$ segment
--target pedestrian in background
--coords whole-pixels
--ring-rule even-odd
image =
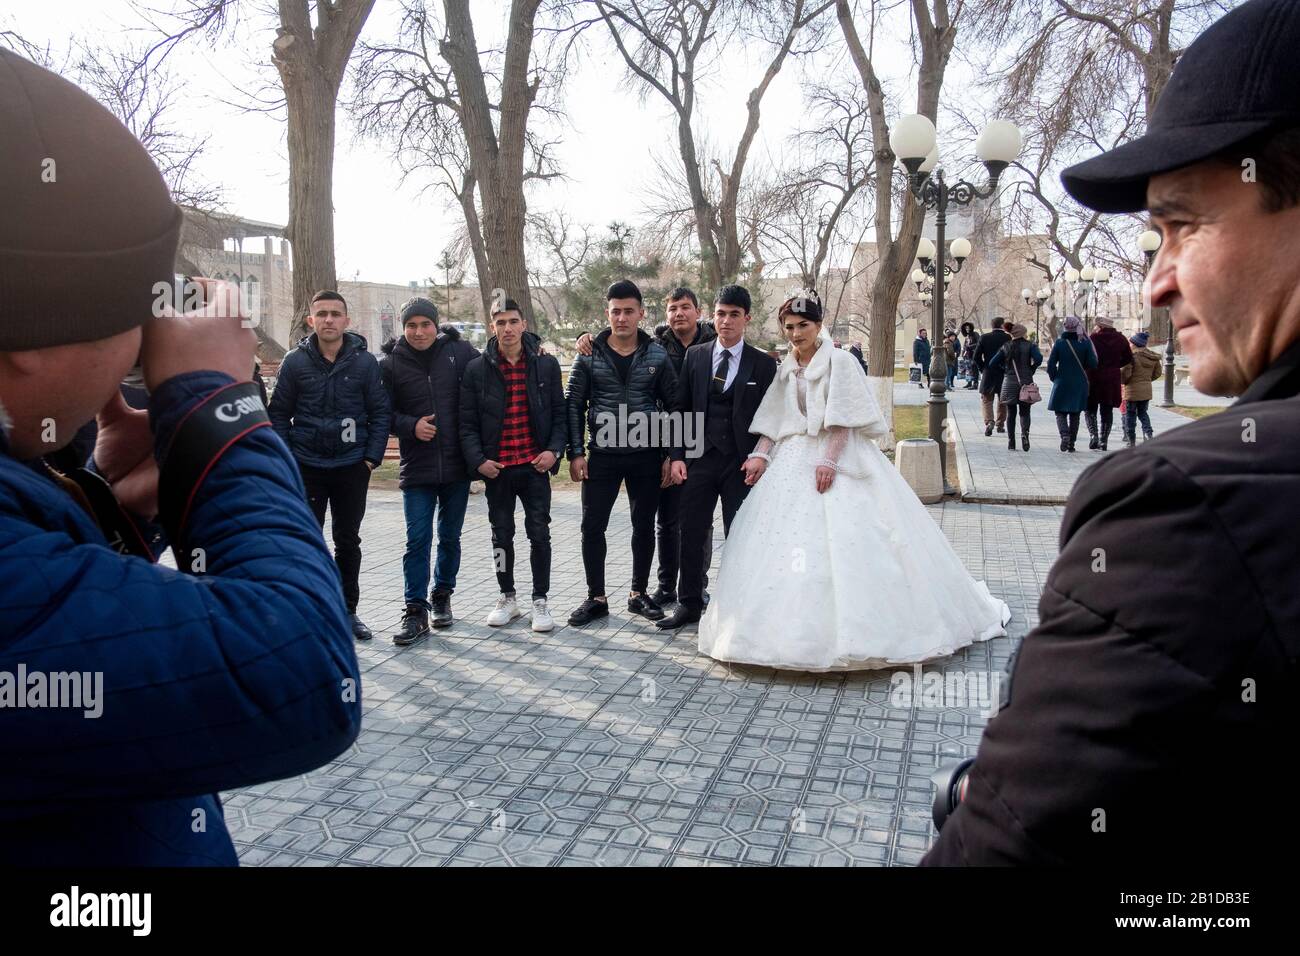
[[[960,328],[962,340],[961,356],[960,360],[961,366],[960,373],[966,382],[964,388],[970,390],[976,390],[978,379],[974,369],[974,353],[979,341],[979,336],[973,323],[968,321],[962,324]]]
[[[1054,344],[1047,362],[1047,373],[1053,385],[1047,408],[1055,412],[1062,452],[1074,452],[1080,421],[1080,414],[1087,406],[1089,387],[1087,370],[1097,368],[1097,357],[1089,339],[1082,337],[1083,324],[1078,316],[1070,316],[1065,319],[1063,334]]]
[[[995,427],[995,400],[996,404],[996,430],[1003,433],[1008,408],[999,399],[1003,378],[1003,369],[990,367],[993,358],[1010,339],[1010,335],[1004,330],[1004,317],[998,316],[991,319],[992,330],[980,337],[973,356],[976,371],[980,378],[979,386],[986,437],[992,435]]]
[[[1114,328],[1114,318],[1100,316],[1095,319],[1095,329],[1090,338],[1098,359],[1097,367],[1088,371],[1089,393],[1085,414],[1086,423],[1090,434],[1089,449],[1107,451],[1107,443],[1113,422],[1113,410],[1122,403],[1122,368],[1132,362],[1132,350],[1124,336]]]
[[[1130,343],[1138,348],[1133,353],[1133,362],[1122,369],[1123,395],[1125,406],[1123,424],[1125,446],[1132,448],[1136,443],[1136,423],[1141,420],[1144,441],[1150,440],[1154,433],[1149,418],[1148,409],[1152,394],[1152,383],[1161,377],[1161,356],[1146,346],[1150,335],[1143,330],[1129,338]]]
[[[944,339],[946,366],[946,388],[950,390],[954,388],[961,348],[956,332],[950,329],[945,331]]]
[[[1007,411],[1008,450],[1016,450],[1015,432],[1018,416],[1020,420],[1023,450],[1027,452],[1030,448],[1029,436],[1031,412],[1031,402],[1021,400],[1023,386],[1033,383],[1034,374],[1042,362],[1042,355],[1037,346],[1026,339],[1027,327],[1021,324],[1010,325],[1010,339],[998,352],[990,363],[990,369],[1001,369],[1003,374],[1000,398]]]
[[[932,346],[928,337],[928,332],[925,328],[921,327],[916,338],[913,343],[912,352],[913,364],[919,364],[927,386],[930,382],[930,366],[932,354]],[[918,381],[918,387],[925,387]]]

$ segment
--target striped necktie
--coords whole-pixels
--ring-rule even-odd
[[[719,360],[711,382],[713,394],[718,395],[723,394],[725,390],[730,352],[725,350],[721,350]]]

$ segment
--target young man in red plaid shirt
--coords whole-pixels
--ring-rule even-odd
[[[556,358],[540,354],[538,337],[527,330],[517,302],[499,296],[493,302],[492,327],[494,334],[482,355],[470,362],[462,381],[460,422],[462,447],[468,465],[484,477],[497,576],[502,595],[485,623],[502,627],[521,615],[515,595],[513,542],[517,499],[523,505],[525,531],[529,540],[532,577],[532,629],[541,633],[555,626],[546,604],[551,562],[550,523],[550,474],[555,472],[567,438],[560,368]]]

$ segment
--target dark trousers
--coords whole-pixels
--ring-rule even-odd
[[[330,512],[335,558],[342,580],[342,589],[349,612],[355,613],[359,599],[359,577],[361,554],[359,530],[365,513],[367,491],[371,472],[365,461],[335,468],[320,468],[299,464],[310,508],[323,530],[327,507]]]
[[[551,545],[549,532],[551,493],[549,474],[538,472],[530,463],[505,467],[495,479],[485,480],[485,490],[498,586],[503,594],[515,593],[514,568],[514,541],[516,500],[522,503],[524,514],[524,529],[530,544],[530,561],[532,576],[532,596],[534,600],[545,599],[549,588],[551,561]]]
[[[1031,403],[1018,401],[1006,402],[1007,414],[1007,431],[1009,436],[1015,433],[1018,413],[1020,418],[1022,434],[1028,435],[1030,429],[1031,411]]]
[[[1068,438],[1071,443],[1077,440],[1080,421],[1080,412],[1056,412],[1056,419],[1059,433],[1062,438]]]
[[[674,485],[661,489],[657,515],[658,584],[661,589],[672,594],[678,594],[681,540],[681,508],[683,485]],[[712,527],[710,523],[704,562],[706,572],[711,564],[712,549],[711,545]],[[705,573],[703,587],[707,589],[708,577]]]
[[[1097,426],[1098,412],[1100,412],[1100,423],[1108,434],[1111,429],[1113,422],[1113,407],[1090,395],[1085,412],[1085,417],[1090,432],[1095,431]]]
[[[1123,423],[1125,438],[1136,441],[1136,422],[1141,421],[1144,437],[1152,437],[1153,429],[1149,417],[1148,408],[1151,400],[1126,400]]]
[[[660,492],[662,454],[656,449],[619,454],[592,450],[588,456],[588,478],[581,484],[582,515],[581,528],[583,561],[590,597],[605,596],[606,531],[609,519],[621,485],[626,484],[631,514],[632,531],[631,542],[633,562],[631,591],[646,592],[655,546],[654,523]]]
[[[750,489],[744,482],[744,474],[739,468],[745,459],[739,455],[724,455],[711,447],[699,459],[687,462],[687,480],[683,486],[681,548],[681,582],[679,597],[682,606],[699,610],[703,605],[705,554],[712,551],[712,521],[715,508],[720,497],[723,509],[724,537]]]

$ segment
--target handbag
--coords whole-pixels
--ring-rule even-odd
[[[909,370],[909,383],[920,383],[922,378],[922,369],[920,364],[913,364]]]
[[[1007,356],[1007,362],[1012,365],[1013,370],[1020,385],[1019,402],[1027,404],[1033,404],[1042,401],[1041,392],[1035,382],[1023,383],[1018,368],[1014,360],[1011,347],[1008,347]]]

